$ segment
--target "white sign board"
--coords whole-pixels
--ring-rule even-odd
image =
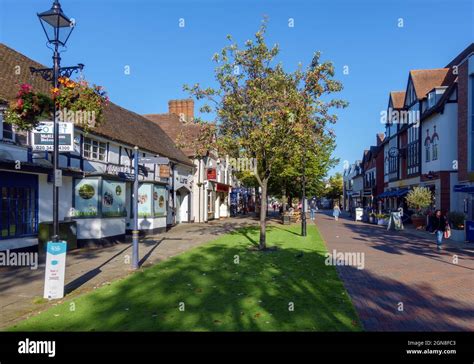
[[[55,186],[58,187],[62,187],[62,170],[58,169],[59,170],[55,170]]]
[[[67,245],[66,241],[53,242],[49,241],[47,245],[46,268],[45,273],[44,298],[49,299],[59,299],[64,297],[64,284],[66,260]]]
[[[139,163],[146,164],[156,164],[160,165],[165,164],[169,164],[169,159],[165,157],[140,157],[139,159]]]
[[[49,121],[39,123],[32,133],[32,147],[33,151],[53,151],[54,147],[54,123]],[[59,132],[59,152],[69,152],[74,151],[74,124],[67,122],[58,122]]]

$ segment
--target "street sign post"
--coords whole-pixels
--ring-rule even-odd
[[[157,165],[169,164],[169,159],[165,157],[140,157],[139,159],[139,163],[144,164],[159,164]]]
[[[61,241],[55,242],[49,241],[47,244],[46,266],[45,273],[44,298],[49,299],[59,299],[64,297],[64,284],[66,261],[66,257],[67,245],[66,241]]]
[[[54,151],[54,122],[45,121],[38,124],[38,126],[32,131],[32,147],[33,151]],[[58,122],[59,132],[59,152],[70,152],[74,151],[74,126],[72,123],[64,122]]]

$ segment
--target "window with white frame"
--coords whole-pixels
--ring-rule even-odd
[[[88,137],[84,137],[83,144],[83,157],[89,159],[101,161],[107,161],[107,144]]]
[[[12,124],[11,124],[4,122],[4,118],[3,114],[5,110],[1,108],[0,109],[0,124],[2,127],[0,130],[2,130],[2,134],[0,135],[0,139],[13,140],[14,140],[14,133]]]

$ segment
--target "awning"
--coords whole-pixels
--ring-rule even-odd
[[[391,196],[393,192],[394,191],[384,191],[383,193],[377,196],[377,198],[386,198]]]
[[[395,196],[393,197],[402,197],[408,194],[410,190],[411,189],[406,188],[403,188],[399,189],[395,191]]]

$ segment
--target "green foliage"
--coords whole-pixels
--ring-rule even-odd
[[[329,199],[334,200],[339,200],[343,194],[343,177],[341,173],[337,172],[336,174],[330,177],[328,182],[329,186],[325,189],[324,196]]]
[[[407,194],[406,199],[409,208],[415,209],[417,214],[421,214],[431,205],[433,201],[433,197],[431,192],[429,188],[423,187],[415,187]]]
[[[466,218],[466,214],[462,212],[454,211],[450,211],[452,212],[448,212],[447,216],[448,220],[452,225],[453,229],[460,230],[464,229],[465,222]]]
[[[198,100],[204,100],[208,103],[202,110],[216,112],[217,142],[220,150],[231,157],[256,158],[258,167],[255,177],[262,191],[262,201],[266,201],[267,189],[283,191],[296,189],[295,177],[302,175],[302,166],[306,165],[310,189],[317,189],[323,176],[334,162],[330,157],[335,145],[333,131],[329,126],[337,121],[337,116],[330,110],[347,106],[346,102],[336,99],[327,100],[330,94],[342,90],[342,84],[334,79],[334,65],[330,62],[320,62],[320,52],[315,53],[310,66],[304,69],[300,66],[295,72],[286,72],[281,63],[277,63],[279,48],[277,44],[271,47],[267,46],[264,38],[268,21],[264,20],[261,27],[253,40],[249,40],[241,47],[228,36],[230,44],[214,55],[213,59],[216,63],[215,76],[218,85],[216,89],[202,87],[198,84],[183,87]],[[261,247],[265,248],[265,212],[262,208],[260,219],[262,228]]]

